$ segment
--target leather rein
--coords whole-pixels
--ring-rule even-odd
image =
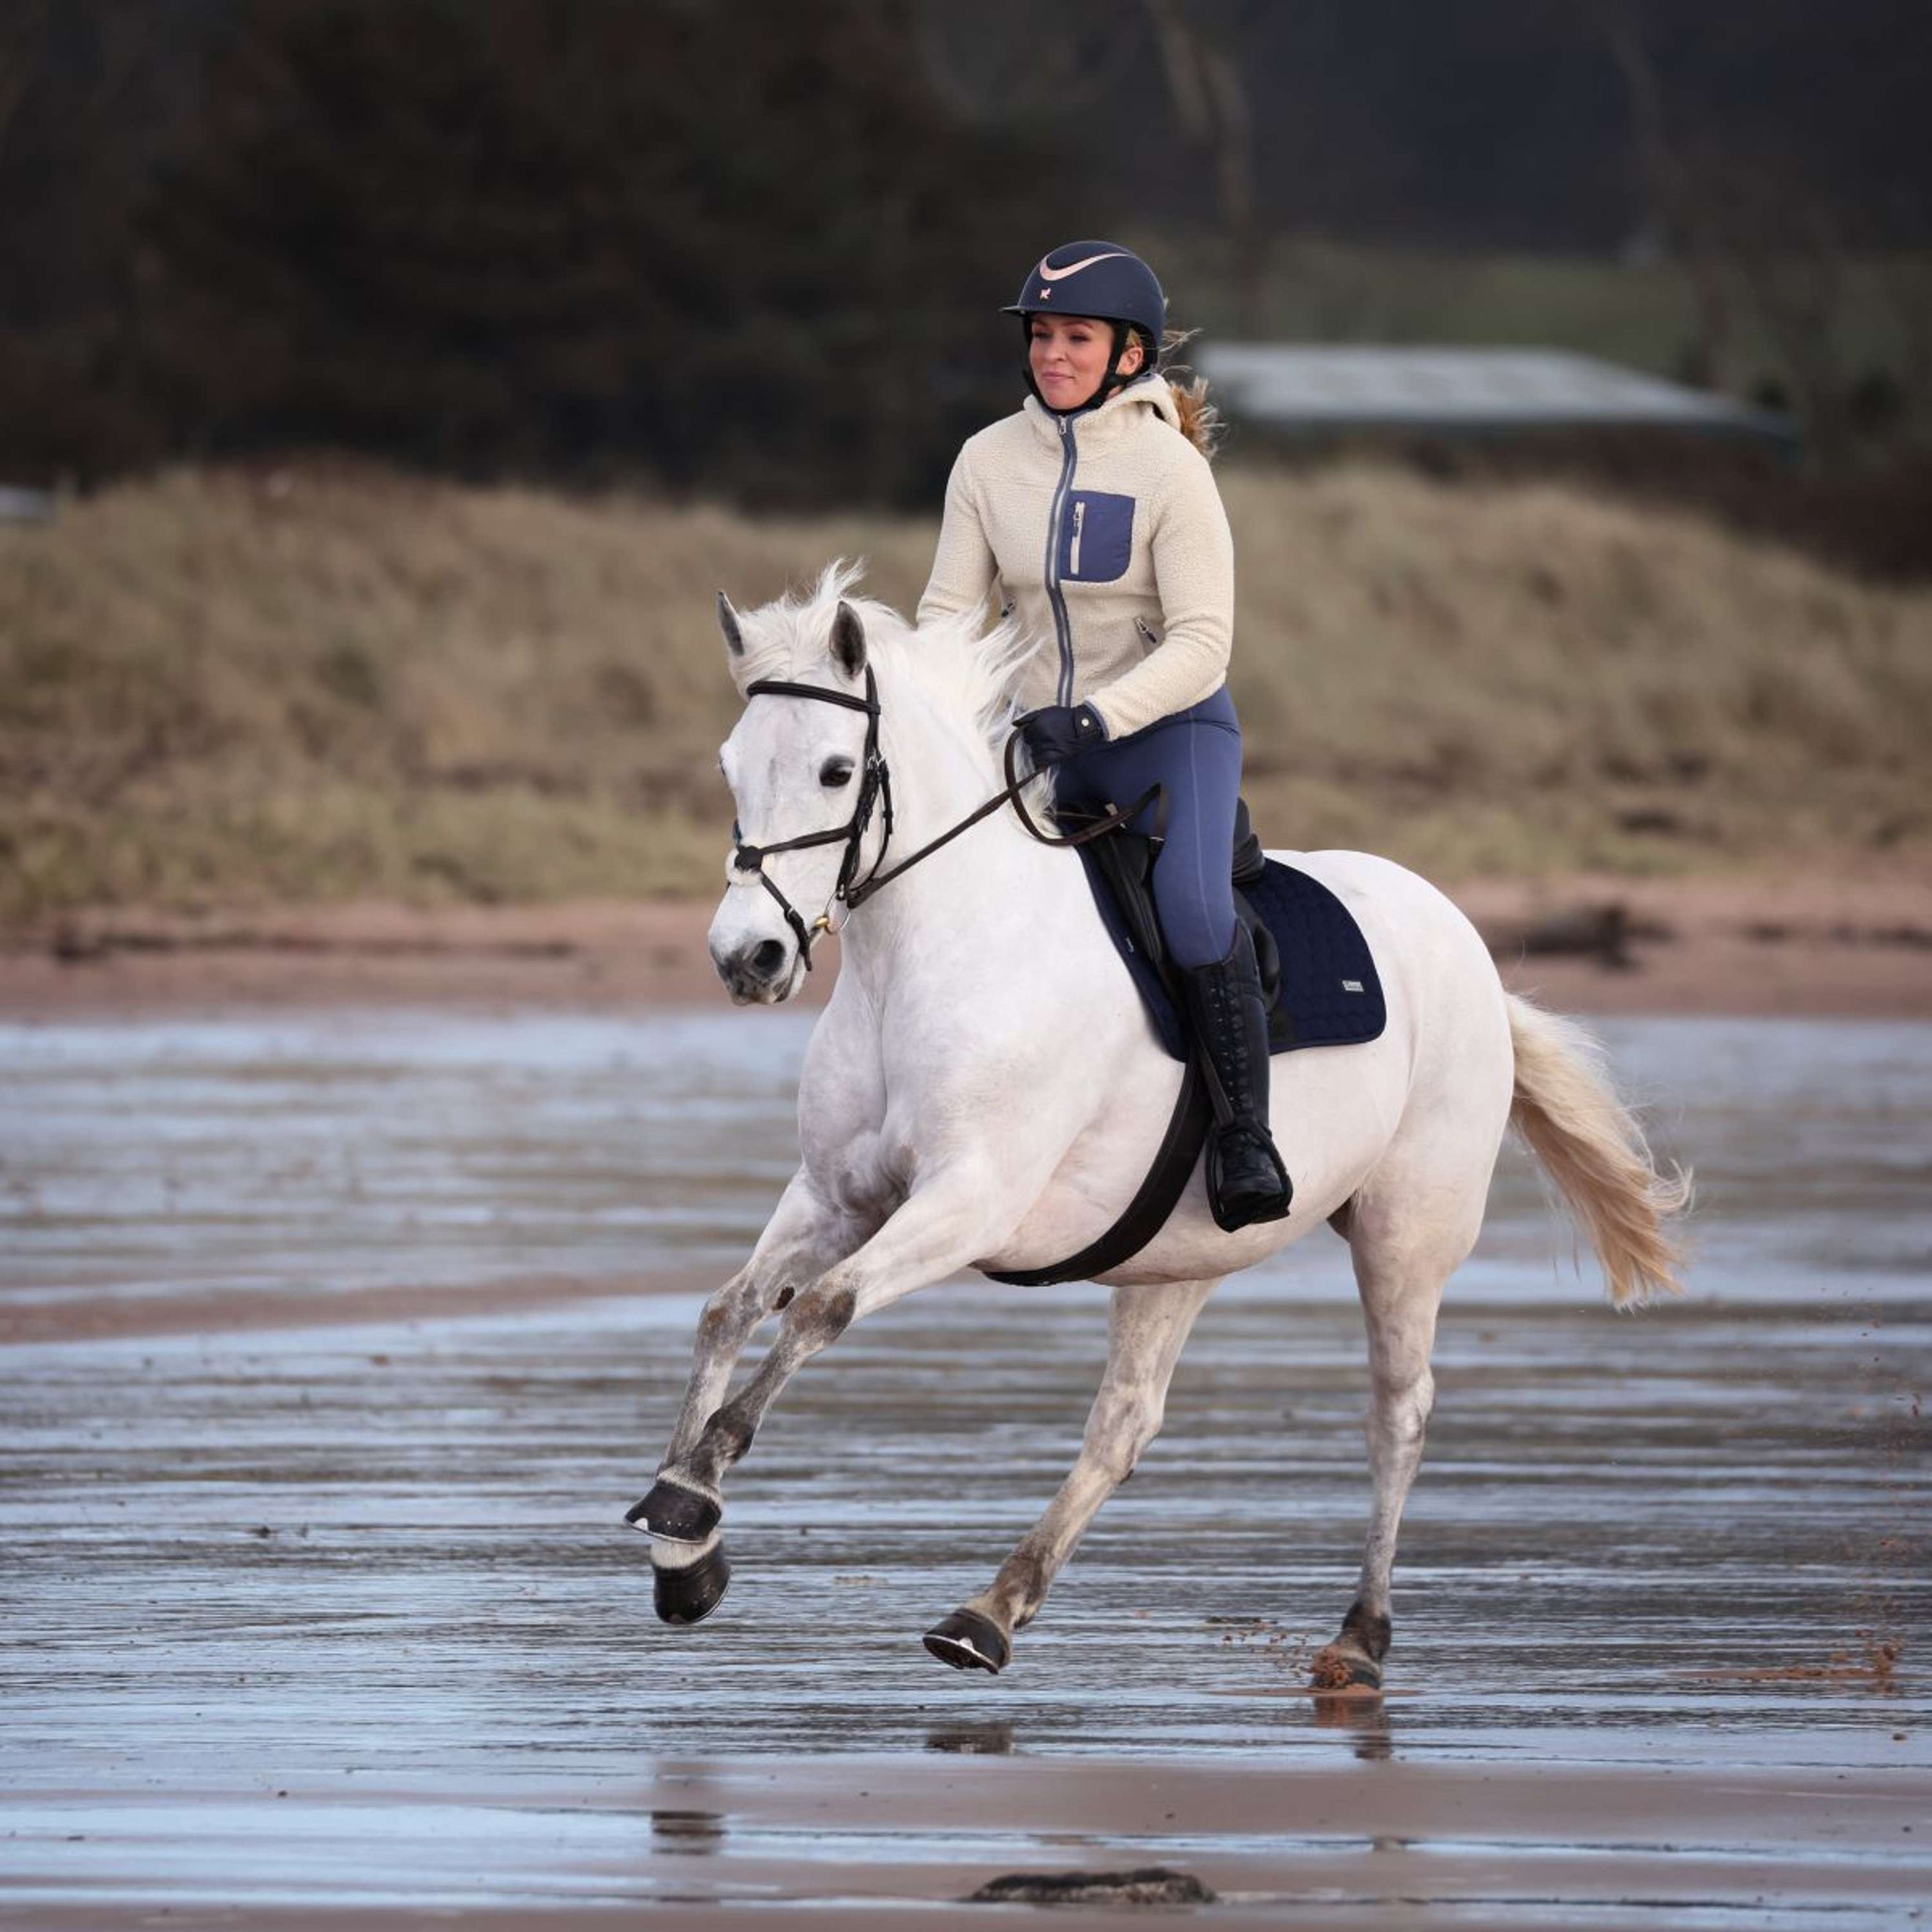
[[[1082,845],[1126,824],[1150,802],[1158,801],[1164,821],[1166,795],[1156,784],[1126,810],[1107,814],[1074,833],[1058,836],[1042,829],[1028,810],[1021,794],[1038,772],[1018,773],[1017,766],[1022,735],[1016,728],[1006,739],[1002,764],[1006,782],[1002,789],[939,836],[890,868],[881,870],[894,829],[890,772],[879,746],[880,706],[874,674],[868,662],[862,698],[817,686],[761,678],[746,686],[746,698],[767,694],[819,701],[863,712],[867,720],[860,787],[852,816],[842,825],[760,846],[746,842],[734,820],[733,870],[754,875],[777,902],[798,940],[806,968],[811,970],[812,940],[820,934],[842,928],[844,920],[834,925],[831,906],[809,926],[763,866],[767,856],[845,841],[845,849],[832,899],[849,913],[882,887],[1004,806],[1010,803],[1026,831],[1042,844],[1062,848]],[[876,809],[882,813],[883,836],[878,852],[864,878],[857,878],[862,844]]]

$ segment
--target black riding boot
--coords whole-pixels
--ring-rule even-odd
[[[1232,949],[1226,959],[1202,968],[1184,969],[1181,975],[1190,1019],[1220,1094],[1214,1096],[1216,1121],[1208,1142],[1208,1183],[1214,1219],[1225,1232],[1287,1216],[1294,1191],[1268,1127],[1269,1060],[1266,1011],[1251,939],[1245,926],[1238,923]]]

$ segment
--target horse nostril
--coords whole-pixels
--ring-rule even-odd
[[[786,950],[782,942],[768,939],[759,945],[752,956],[752,965],[760,976],[767,979],[775,978],[785,962]]]

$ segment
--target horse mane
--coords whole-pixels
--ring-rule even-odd
[[[1010,619],[982,632],[983,607],[976,607],[916,627],[880,601],[854,594],[864,575],[864,561],[840,558],[827,565],[814,584],[740,616],[746,649],[736,671],[740,689],[754,678],[805,679],[825,667],[832,622],[841,601],[850,605],[864,626],[868,654],[884,682],[917,691],[937,716],[962,725],[998,764],[1013,710],[1012,685],[1031,642]]]

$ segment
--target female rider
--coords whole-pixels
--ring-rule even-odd
[[[1010,314],[1020,316],[1027,344],[1025,405],[967,440],[952,470],[933,570],[919,608],[920,621],[974,608],[993,592],[1041,642],[1022,672],[1020,730],[1037,766],[1056,766],[1056,796],[1070,802],[1130,802],[1158,784],[1166,800],[1166,839],[1152,874],[1153,893],[1194,1026],[1222,1094],[1208,1168],[1215,1220],[1228,1231],[1287,1214],[1292,1188],[1269,1132],[1266,1014],[1251,942],[1234,912],[1230,866],[1240,767],[1240,728],[1224,682],[1232,643],[1234,591],[1232,537],[1208,460],[1214,418],[1198,386],[1178,391],[1158,371],[1166,327],[1166,299],[1152,270],[1125,248],[1096,240],[1056,248],[1031,269]]]

